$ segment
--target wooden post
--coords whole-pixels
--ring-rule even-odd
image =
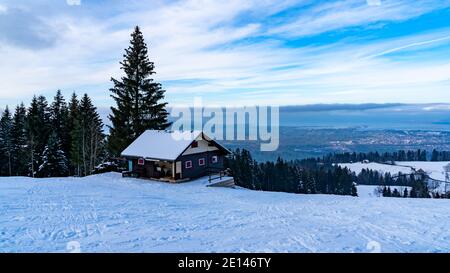
[[[176,163],[174,160],[172,163],[172,177],[175,181],[176,179]]]

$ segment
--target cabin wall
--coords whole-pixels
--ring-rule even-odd
[[[153,161],[145,160],[145,164],[143,165],[139,165],[138,163],[138,159],[136,158],[128,158],[128,161],[132,161],[132,171],[139,174],[140,177],[149,178],[163,178],[165,177],[165,173],[157,170],[157,167],[165,168],[168,172],[168,176],[172,177],[173,169],[173,168],[172,164],[174,163],[164,161],[158,162],[160,161]]]
[[[181,161],[182,171],[182,178],[195,178],[204,176],[208,174],[207,171],[209,167],[213,168],[217,168],[224,169],[224,155],[218,150],[212,151],[206,153],[190,154],[179,157],[177,161]],[[204,157],[206,161],[204,166],[199,166],[199,159]],[[186,168],[186,161],[192,161],[192,168]],[[212,159],[213,155],[218,157],[218,163],[212,163]]]
[[[132,171],[139,174],[140,177],[154,177],[154,162],[145,160],[145,165],[139,165],[138,163],[138,159],[136,158],[127,158],[129,159],[127,160],[132,162]]]

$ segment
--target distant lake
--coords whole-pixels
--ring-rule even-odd
[[[325,128],[356,128],[400,130],[419,130],[450,131],[450,104],[428,104],[416,105],[394,104],[361,104],[357,105],[318,105],[296,106],[288,106],[280,107],[280,126],[285,127],[301,127],[322,129]],[[105,124],[109,126],[110,122],[107,117],[110,112],[109,108],[99,108],[99,111]]]
[[[423,105],[419,106],[413,105],[400,105],[402,106],[385,107],[370,109],[345,109],[315,110],[305,109],[301,107],[280,108],[280,126],[299,127],[322,128],[351,128],[358,127],[370,129],[388,129],[411,130],[427,130],[450,131],[450,107],[436,107]]]

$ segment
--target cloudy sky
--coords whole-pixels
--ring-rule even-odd
[[[128,45],[130,33],[135,25],[141,26],[150,49],[150,58],[155,62],[158,79],[167,91],[167,100],[173,105],[193,102],[194,97],[201,97],[204,103],[226,105],[235,104],[275,104],[284,105],[321,103],[450,102],[450,0],[354,0],[342,1],[278,0],[184,0],[180,1],[140,0],[0,0],[0,107],[6,104],[13,105],[21,101],[28,102],[33,94],[53,95],[57,89],[62,89],[67,96],[73,91],[89,93],[97,104],[106,106],[111,103],[108,90],[111,86],[110,78],[122,75],[119,65],[124,50]]]

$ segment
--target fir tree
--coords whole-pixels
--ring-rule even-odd
[[[409,189],[405,188],[403,193],[403,197],[406,198],[408,197],[408,190]]]
[[[357,197],[358,196],[356,184],[353,184],[352,186],[352,190],[351,195],[355,197]]]
[[[388,197],[387,191],[387,187],[385,185],[382,190],[382,196],[384,197]]]
[[[27,132],[29,151],[30,155],[30,159],[29,163],[31,175],[33,178],[35,175],[35,171],[39,165],[38,166],[38,161],[36,155],[38,152],[36,148],[37,144],[38,133],[37,131],[40,127],[39,123],[40,123],[38,112],[37,100],[36,96],[34,96],[27,114]]]
[[[167,104],[160,101],[164,98],[165,90],[162,89],[161,84],[157,83],[151,78],[154,73],[154,63],[149,60],[147,47],[142,33],[137,26],[131,36],[130,46],[125,50],[124,59],[121,63],[125,76],[121,80],[111,79],[114,85],[110,90],[112,93],[112,98],[116,101],[116,106],[111,108],[112,113],[109,117],[112,123],[110,130],[110,135],[108,141],[109,149],[113,154],[117,155],[141,134],[146,130],[151,129],[161,130],[165,129],[170,125],[167,120],[168,113],[165,108]]]
[[[432,152],[431,161],[439,161],[439,153],[438,151],[434,149]]]
[[[388,187],[387,192],[387,197],[392,197],[392,192],[390,187]]]
[[[83,175],[90,175],[100,160],[99,156],[104,146],[104,142],[103,123],[97,111],[96,107],[94,107],[91,100],[87,94],[85,94],[80,101],[79,112],[81,144],[81,153],[82,171]]]
[[[16,107],[13,119],[11,133],[12,155],[12,166],[13,174],[17,176],[26,176],[28,173],[28,169],[27,165],[28,161],[27,148],[26,120],[26,109],[23,103]]]
[[[398,190],[396,189],[398,188],[395,188],[392,193],[392,197],[396,197],[397,199],[397,197],[401,197],[401,196]]]
[[[69,174],[68,169],[68,164],[67,159],[62,149],[61,143],[56,132],[53,132],[50,136],[47,144],[44,150],[42,157],[42,162],[43,162],[40,166],[38,170],[40,176],[45,177],[64,177]]]
[[[414,189],[413,187],[410,192],[410,197],[413,198],[417,198],[417,196],[418,198],[417,193]]]
[[[12,151],[13,153],[12,144],[12,133],[11,135],[12,127],[12,118],[8,106],[7,106],[4,111],[1,117],[0,122],[0,175],[12,176]]]
[[[70,147],[70,143],[69,134],[70,134],[68,126],[69,125],[68,120],[68,108],[64,98],[60,90],[58,90],[54,98],[53,102],[50,107],[51,118],[52,130],[56,133],[58,138],[61,142],[61,146],[63,151],[66,155],[69,155]]]
[[[50,128],[50,124],[49,113],[45,97],[41,96],[38,99],[35,95],[33,98],[27,114],[27,124],[26,131],[28,143],[29,161],[29,170],[30,174],[34,177],[38,168],[42,163],[40,160],[42,157],[42,153],[48,140],[48,136]]]
[[[81,169],[82,161],[81,151],[82,149],[81,120],[80,107],[77,96],[74,92],[69,103],[69,109],[68,120],[69,134],[70,148],[69,159],[71,172],[77,176],[82,176],[82,167]]]

